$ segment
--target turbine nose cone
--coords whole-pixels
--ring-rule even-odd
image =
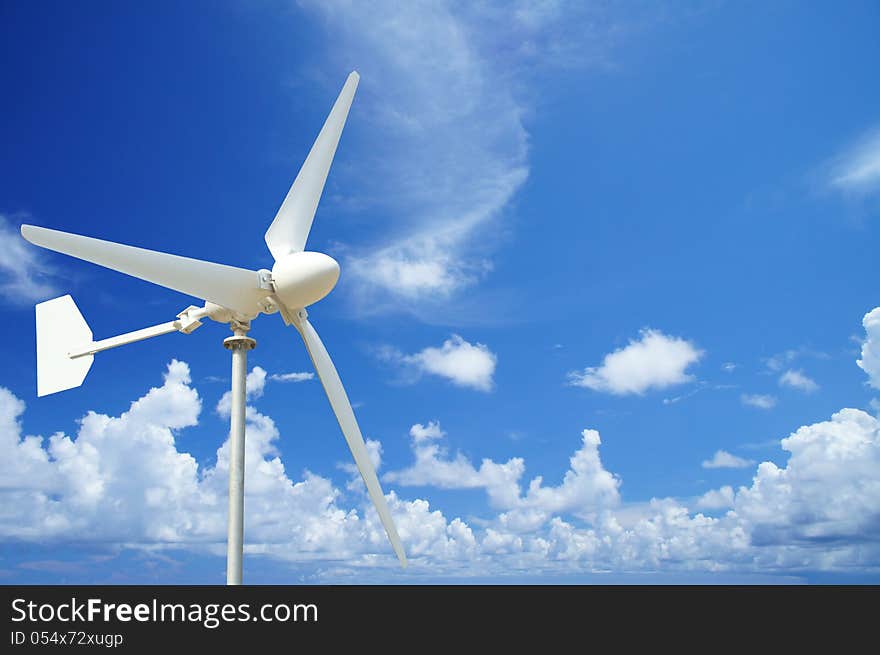
[[[335,286],[339,278],[340,272],[339,264],[331,257],[325,254],[316,252],[299,252],[287,256],[276,262],[272,271],[277,297],[290,309],[301,308],[313,304],[327,295]]]
[[[322,253],[315,253],[320,255],[323,260],[322,267],[324,267],[322,273],[330,283],[330,290],[334,287],[338,280],[340,275],[340,267],[338,263],[334,258]]]
[[[321,297],[327,294],[335,287],[340,275],[340,267],[337,261],[331,257],[323,253],[303,253],[310,256],[310,266],[311,270],[310,277],[313,281],[316,288],[320,287],[320,289],[325,290]]]

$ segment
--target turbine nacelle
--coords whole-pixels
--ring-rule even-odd
[[[286,308],[293,310],[311,305],[328,295],[336,285],[340,274],[339,264],[331,257],[323,253],[303,251],[287,255],[278,260],[272,268],[272,277],[276,296]]]

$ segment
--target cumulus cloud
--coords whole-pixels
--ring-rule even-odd
[[[0,279],[0,295],[9,303],[13,305],[26,306],[59,295],[59,291],[54,279],[54,271],[46,261],[45,252],[25,241],[22,237],[17,226],[8,216],[0,214]]]
[[[387,498],[412,564],[410,572],[504,575],[511,571],[547,575],[597,571],[724,571],[786,573],[806,571],[859,571],[880,566],[880,425],[877,418],[857,409],[842,409],[826,421],[803,426],[780,442],[788,460],[783,463],[761,462],[748,486],[710,490],[693,501],[697,510],[726,510],[717,518],[689,510],[687,504],[668,497],[634,505],[622,503],[619,478],[605,468],[599,454],[601,440],[597,431],[585,429],[558,485],[545,485],[540,475],[523,484],[525,461],[517,457],[501,463],[485,457],[478,466],[460,453],[452,454],[438,421],[411,427],[412,465],[385,474]],[[149,390],[117,417],[90,411],[82,418],[76,435],[54,434],[47,439],[23,432],[24,402],[0,388],[0,508],[0,540],[105,544],[142,549],[182,548],[224,554],[228,443],[219,446],[214,464],[202,466],[179,446],[178,436],[197,424],[202,404],[185,363],[172,361],[161,385]],[[301,564],[318,561],[333,564],[301,569],[308,580],[345,581],[355,570],[361,579],[391,580],[398,572],[381,525],[364,494],[347,490],[307,470],[295,477],[289,474],[278,452],[279,431],[273,420],[250,405],[247,412],[246,527],[248,553]],[[392,487],[410,485],[451,489],[484,489],[491,510],[468,522],[459,517],[449,518],[425,498],[405,499]],[[251,371],[252,401],[257,399],[261,376]],[[378,460],[382,445],[371,439],[371,454]]]
[[[745,459],[734,455],[724,450],[717,450],[712,459],[702,461],[702,467],[707,469],[724,468],[745,468],[755,463],[751,460]]]
[[[196,424],[202,404],[198,394],[190,385],[189,366],[174,360],[169,366],[162,385],[150,390],[118,417],[90,412],[83,418],[76,437],[56,433],[45,446],[41,437],[22,436],[20,419],[25,405],[5,389],[0,389],[0,440],[7,455],[0,463],[0,538],[32,540],[61,539],[144,548],[192,548],[220,554],[224,552],[229,459],[228,440],[218,447],[215,464],[204,467],[177,446],[177,433]],[[329,480],[306,470],[300,480],[290,479],[275,447],[280,435],[273,420],[248,406],[246,430],[246,550],[287,559],[312,559],[320,553],[349,558],[384,556],[393,561],[381,524],[370,507],[343,507],[338,503],[344,493]],[[429,504],[404,502],[391,495],[388,500],[400,525],[410,526],[408,536],[419,537],[419,519],[406,520],[406,512],[426,513]],[[249,375],[251,399],[258,398],[266,374],[255,369]],[[437,536],[447,550],[453,537]]]
[[[802,427],[781,442],[782,449],[790,453],[788,464],[782,468],[771,462],[763,462],[759,465],[751,486],[737,492],[735,510],[740,520],[748,525],[756,544],[789,544],[801,541],[818,545],[831,540],[847,546],[853,555],[858,551],[857,543],[862,540],[877,542],[880,521],[880,486],[878,478],[880,459],[880,427],[876,418],[860,410],[844,409],[832,415],[830,420]]]
[[[861,357],[856,363],[868,376],[870,386],[876,389],[880,389],[880,306],[866,314],[863,319],[863,325],[867,336],[861,346]]]
[[[740,397],[742,404],[749,406],[767,410],[771,409],[776,406],[778,400],[774,396],[766,394],[742,394]]]
[[[808,393],[812,393],[819,389],[819,385],[814,380],[808,376],[801,370],[797,370],[789,369],[782,374],[779,378],[779,385],[790,387]]]
[[[0,459],[0,491],[9,493],[22,492],[30,490],[44,490],[49,493],[57,488],[57,476],[49,460],[49,454],[43,446],[44,438],[37,436],[22,436],[19,418],[25,411],[25,403],[14,395],[7,389],[0,387],[0,447],[6,455]]]
[[[345,487],[350,490],[354,490],[367,491],[363,479],[354,462],[349,459],[338,463],[337,467],[350,475],[350,479]],[[382,446],[380,441],[366,438],[365,445],[369,459],[373,466],[374,470],[378,472],[382,464]]]
[[[267,372],[259,366],[255,366],[246,376],[246,399],[251,400],[260,398],[264,392],[267,376]],[[225,392],[221,397],[216,407],[217,413],[224,417],[229,417],[231,409],[231,390]]]
[[[454,334],[439,347],[428,347],[419,352],[407,355],[393,349],[385,349],[379,352],[382,358],[398,364],[419,375],[430,374],[445,378],[458,386],[466,387],[486,392],[491,391],[494,387],[494,374],[497,363],[497,357],[486,345],[479,343],[473,344]]]
[[[700,509],[712,510],[725,509],[732,507],[734,503],[735,493],[731,486],[726,485],[716,490],[711,490],[702,495],[697,501],[697,507]]]
[[[411,428],[409,433],[415,442],[419,443],[434,439],[439,439],[445,436],[445,432],[443,432],[438,421],[430,421],[427,426],[420,424],[414,424]]]
[[[410,429],[415,460],[411,467],[386,473],[383,477],[385,481],[406,486],[434,486],[449,489],[481,488],[485,490],[491,505],[506,511],[499,519],[508,525],[541,522],[554,513],[569,512],[579,516],[590,516],[600,508],[615,506],[620,501],[618,489],[621,481],[603,467],[599,454],[600,436],[595,430],[583,430],[581,437],[581,446],[570,459],[570,466],[559,486],[545,486],[541,475],[531,479],[524,493],[519,480],[526,470],[523,458],[513,458],[502,464],[485,457],[477,467],[460,452],[452,456],[441,441],[445,435],[438,423],[432,421],[427,429],[419,423]]]
[[[631,394],[641,394],[650,389],[660,389],[692,381],[694,377],[687,372],[687,368],[699,361],[704,353],[692,343],[679,337],[667,336],[658,330],[644,329],[637,340],[633,340],[626,346],[606,355],[601,366],[589,367],[580,372],[576,371],[569,374],[569,384],[620,395]]]
[[[873,128],[860,136],[852,145],[834,159],[829,169],[828,183],[834,189],[843,192],[861,195],[877,191],[880,187],[880,128]]]
[[[485,458],[477,468],[461,453],[451,456],[442,440],[445,434],[440,428],[439,423],[433,422],[426,428],[420,424],[415,424],[410,431],[415,461],[407,468],[383,474],[384,481],[405,486],[431,486],[450,489],[484,488],[493,504],[507,508],[519,495],[518,481],[524,471],[524,461],[520,458],[513,458],[501,464]]]
[[[50,539],[62,536],[72,540],[132,542],[155,541],[177,541],[184,534],[197,541],[216,528],[219,537],[223,523],[219,515],[216,525],[199,519],[198,507],[207,500],[198,484],[196,460],[188,454],[176,451],[175,432],[195,424],[201,407],[198,395],[190,386],[188,365],[173,360],[166,371],[163,385],[150,390],[116,418],[90,411],[82,418],[76,439],[59,432],[51,436],[46,444],[41,437],[21,437],[19,419],[25,405],[5,390],[0,391],[0,434],[7,457],[2,460],[0,497],[0,536],[9,539]],[[20,477],[25,472],[33,478],[31,483],[23,484]]]

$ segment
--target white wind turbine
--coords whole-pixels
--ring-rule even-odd
[[[81,386],[97,352],[175,331],[190,334],[207,318],[230,325],[234,335],[224,340],[224,346],[232,352],[232,383],[227,560],[227,584],[241,584],[242,577],[246,375],[247,351],[255,347],[257,341],[247,336],[251,321],[261,314],[279,313],[287,325],[293,325],[299,332],[393,548],[402,566],[406,566],[405,554],[351,406],[333,362],[310,321],[305,308],[326,296],[334,288],[339,276],[339,263],[324,253],[304,251],[313,219],[359,80],[357,72],[350,73],[324,125],[264,238],[275,261],[272,270],[250,270],[129,246],[30,225],[21,225],[22,236],[35,245],[82,259],[205,300],[203,307],[190,306],[177,315],[176,320],[95,342],[90,329],[69,295],[37,304],[36,311],[38,396]]]

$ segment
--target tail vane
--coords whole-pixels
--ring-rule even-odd
[[[85,355],[74,358],[69,357],[70,350],[91,342],[93,334],[70,295],[65,295],[36,305],[37,385],[37,393],[40,397],[80,386],[83,382],[93,362],[94,355]]]

